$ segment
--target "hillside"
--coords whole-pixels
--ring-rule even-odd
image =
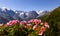
[[[47,21],[50,26],[50,29],[44,33],[47,33],[44,35],[49,36],[60,36],[60,5],[59,7],[55,9],[48,14],[43,16],[44,17],[39,18],[43,20],[43,21]]]

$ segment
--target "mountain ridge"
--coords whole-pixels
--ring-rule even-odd
[[[36,19],[37,16],[41,17],[39,16],[40,14],[37,13],[37,11],[29,11],[29,12],[26,12],[26,11],[18,11],[18,10],[14,11],[10,9],[7,9],[7,8],[3,8],[4,9],[0,8],[0,20],[1,22],[0,23],[5,23],[11,20],[16,20],[16,19],[20,21],[25,20],[27,21],[31,19]],[[42,16],[48,12],[45,13],[45,11],[42,13],[41,14],[43,14],[43,15],[40,15]],[[2,19],[5,19],[5,20]],[[6,20],[6,22],[5,21]],[[43,13],[44,13],[44,14]],[[4,22],[3,22],[4,21]]]

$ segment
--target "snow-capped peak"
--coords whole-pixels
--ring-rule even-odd
[[[43,10],[39,10],[38,12],[37,10],[37,14],[39,14],[43,12]]]
[[[6,7],[3,7],[1,8],[3,12],[5,9],[10,10],[10,9]]]
[[[19,12],[14,12],[17,13]]]
[[[24,14],[24,12],[21,12],[20,15]]]

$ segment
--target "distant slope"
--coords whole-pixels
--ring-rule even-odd
[[[42,12],[38,14],[40,15],[35,18],[42,18],[51,12],[47,11],[42,11]]]

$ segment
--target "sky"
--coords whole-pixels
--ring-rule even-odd
[[[59,6],[60,6],[60,0],[0,0],[0,8],[4,7],[15,10],[28,11],[29,11],[36,10],[34,11],[43,10],[50,10],[54,9]]]

